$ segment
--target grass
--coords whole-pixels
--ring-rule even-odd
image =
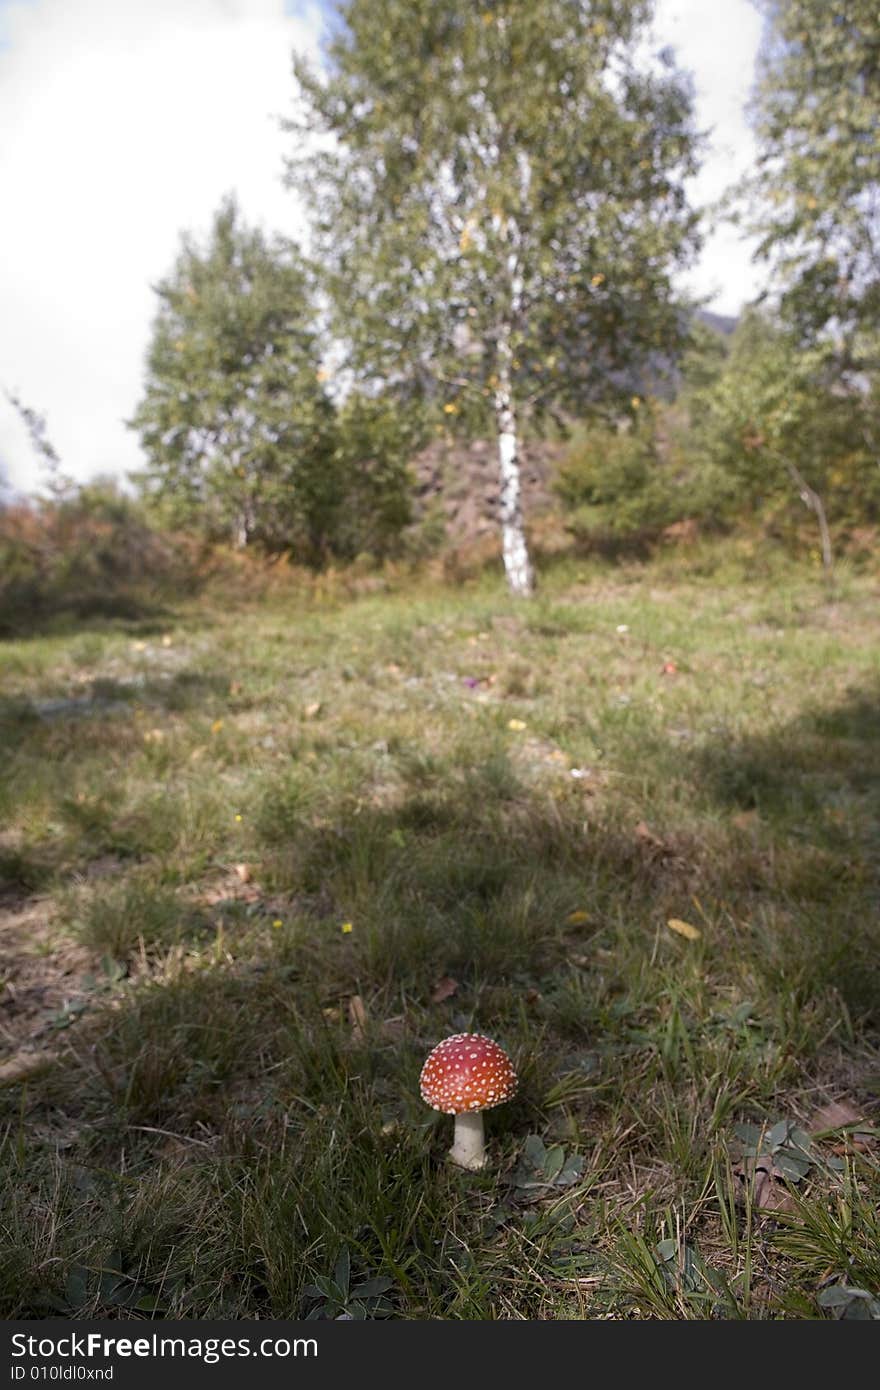
[[[2,645],[2,854],[8,939],[3,1131],[0,1307],[6,1316],[368,1316],[408,1318],[810,1318],[830,1315],[827,1290],[864,1289],[835,1313],[870,1310],[880,1290],[880,1152],[873,1136],[879,1090],[880,675],[874,577],[844,574],[830,597],[813,574],[777,559],[701,551],[611,571],[558,561],[530,604],[512,602],[492,575],[451,587],[414,580],[350,598],[334,583],[251,602],[181,606],[163,626],[114,620]],[[493,1035],[515,1058],[522,1081],[515,1101],[486,1115],[492,1165],[475,1176],[445,1163],[452,1123],[420,1103],[417,1076],[428,1049],[447,1033],[472,1029]],[[804,1125],[830,1099],[855,1106],[867,1137],[854,1144],[839,1130],[810,1141],[807,1175],[787,1189],[788,1211],[763,1211],[739,1171],[741,1125]],[[693,939],[669,929],[670,918],[697,928]]]

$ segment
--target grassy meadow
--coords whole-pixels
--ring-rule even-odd
[[[813,568],[733,543],[610,568],[565,557],[547,565],[534,601],[512,601],[495,570],[453,584],[426,577],[277,587],[258,600],[216,594],[153,614],[69,625],[0,644],[1,864],[0,1309],[5,1316],[525,1318],[797,1318],[880,1315],[880,1049],[880,662],[877,577],[843,570],[830,594]],[[453,1122],[422,1104],[417,1077],[428,1050],[449,1032],[484,1031],[508,1049],[522,1078],[516,1099],[486,1115],[491,1164],[474,1175],[445,1162]]]

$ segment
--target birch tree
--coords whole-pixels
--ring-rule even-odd
[[[159,304],[148,354],[144,395],[130,426],[138,431],[148,464],[139,478],[146,494],[155,498],[174,522],[197,525],[214,537],[227,537],[240,547],[256,542],[273,551],[291,548],[312,561],[322,556],[337,506],[335,411],[320,379],[320,358],[308,270],[294,245],[246,226],[234,200],[227,198],[217,212],[205,247],[186,234],[173,270],[156,288]]]
[[[695,219],[687,204],[683,182],[694,169],[696,142],[689,89],[668,52],[652,60],[645,47],[652,6],[647,0],[345,0],[319,72],[295,60],[299,102],[287,126],[298,142],[287,168],[289,183],[310,197],[316,248],[349,371],[367,390],[379,388],[428,407],[440,420],[471,430],[494,429],[497,438],[502,549],[509,587],[518,596],[532,592],[533,574],[523,521],[520,484],[523,429],[556,412],[627,408],[641,367],[674,354],[684,326],[669,280],[695,247]]]
[[[756,0],[768,20],[753,108],[759,153],[757,174],[746,184],[756,201],[753,228],[761,234],[757,255],[769,261],[781,292],[780,309],[805,345],[828,344],[842,369],[877,371],[880,361],[880,10],[875,0]]]

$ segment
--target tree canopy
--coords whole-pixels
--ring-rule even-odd
[[[328,45],[325,75],[296,62],[301,108],[288,127],[299,136],[321,136],[320,148],[291,158],[288,177],[311,195],[317,250],[353,377],[426,405],[444,421],[476,428],[492,420],[499,438],[502,528],[507,575],[515,592],[529,592],[532,583],[519,506],[518,417],[613,404],[618,411],[632,393],[635,371],[675,351],[684,329],[669,277],[695,246],[696,228],[682,182],[693,171],[696,146],[688,85],[676,71],[669,53],[650,63],[635,57],[652,10],[647,0],[466,0],[347,1],[338,7],[343,22]]]
[[[878,364],[880,344],[880,11],[875,0],[759,0],[768,22],[754,109],[760,155],[758,173],[749,186],[758,199],[756,225],[762,234],[758,252],[773,263],[782,292],[781,309],[806,343],[823,336],[836,344],[841,361],[858,367]]]
[[[336,444],[333,406],[323,386],[310,278],[301,256],[291,243],[246,226],[233,199],[226,199],[216,215],[206,247],[186,234],[173,272],[156,287],[160,302],[149,353],[145,394],[131,424],[137,429],[149,462],[142,481],[177,521],[196,521],[215,535],[228,535],[243,544],[256,539],[272,550],[297,546],[313,555],[322,552],[339,498],[333,460]]]

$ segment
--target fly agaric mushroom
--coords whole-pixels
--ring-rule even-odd
[[[509,1057],[494,1041],[482,1035],[465,1033],[451,1036],[439,1043],[428,1056],[420,1075],[420,1089],[423,1100],[434,1109],[455,1116],[454,1142],[449,1154],[452,1161],[467,1169],[479,1171],[485,1164],[483,1110],[499,1105],[514,1096],[517,1086],[517,1076]]]

